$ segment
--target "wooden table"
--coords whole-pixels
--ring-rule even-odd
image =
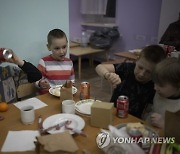
[[[80,46],[80,44],[75,42],[70,41],[69,45],[70,47],[71,48]]]
[[[118,52],[113,54],[120,57],[126,58],[126,60],[130,60],[135,61],[138,59],[138,56],[133,53],[128,51],[123,51],[125,52]]]
[[[20,118],[20,112],[18,108],[17,108],[12,104],[9,105],[9,110],[6,112],[0,113],[0,114],[4,116],[6,118],[2,121],[0,121],[0,149],[1,149],[4,142],[8,133],[8,131],[29,130],[37,130],[38,128],[37,122],[38,120],[38,116],[42,114],[43,119],[44,119],[54,114],[57,114],[61,112],[61,104],[59,98],[51,95],[50,94],[47,94],[43,95],[37,96],[40,100],[47,104],[48,106],[35,110],[35,120],[34,124],[30,125],[25,125],[21,123]],[[82,136],[78,135],[73,136],[79,148],[78,152],[76,153],[81,154],[82,154],[84,149],[88,150],[91,154],[100,154],[103,152],[97,147],[96,140],[95,140],[100,130],[100,128],[96,128],[91,126],[90,123],[90,117],[84,116],[80,115],[85,121],[85,126],[83,130],[87,133],[88,137],[86,138]],[[114,115],[114,120],[113,125],[117,125],[121,123],[133,122],[137,122],[142,121],[134,116],[128,115],[128,118],[124,118],[124,119],[118,117]],[[34,154],[36,153],[32,151],[30,152],[22,152],[20,153],[23,154]],[[75,101],[79,100],[79,95],[76,95],[74,99]],[[19,154],[20,152],[13,152],[9,154]],[[160,130],[161,134],[163,134],[162,130]],[[3,153],[6,154],[8,153]]]
[[[81,47],[76,47],[70,48],[70,55],[77,56],[78,58],[78,76],[80,80],[81,78],[81,60],[82,56],[88,55],[89,57],[90,55],[89,63],[90,61],[90,65],[93,65],[93,55],[99,53],[104,52],[107,60],[108,58],[107,51],[103,49],[96,49],[89,47],[83,47],[79,46]]]

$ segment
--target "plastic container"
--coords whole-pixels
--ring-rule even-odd
[[[88,37],[86,31],[82,31],[81,36],[81,46],[83,47],[87,47],[88,43]]]

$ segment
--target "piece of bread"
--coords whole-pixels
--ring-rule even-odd
[[[136,129],[142,133],[143,137],[147,137],[149,135],[149,131],[144,127],[144,125],[139,122],[137,123],[128,123],[126,126],[126,131],[128,132],[132,129]]]
[[[60,96],[60,88],[57,88],[53,90],[53,95],[58,96]]]
[[[73,84],[72,81],[66,81],[66,83],[62,86],[66,88],[71,88]]]

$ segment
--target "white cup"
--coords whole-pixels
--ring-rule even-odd
[[[62,113],[76,114],[75,113],[75,101],[73,100],[64,100],[62,103]]]
[[[35,115],[34,108],[33,106],[25,106],[21,108],[21,119],[22,123],[26,124],[26,125],[30,124],[34,124],[33,123],[35,119]]]

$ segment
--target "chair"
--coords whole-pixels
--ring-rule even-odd
[[[37,89],[34,84],[35,83],[24,83],[26,84],[22,84],[17,87],[17,96],[18,100],[20,100],[24,98],[31,97],[36,95]]]

